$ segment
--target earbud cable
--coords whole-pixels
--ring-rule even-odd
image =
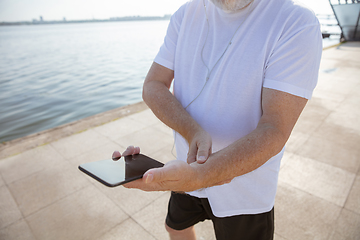
[[[236,34],[247,18],[250,12],[251,6],[254,1],[251,2],[250,6],[248,6],[248,11],[246,14],[246,16],[239,26],[237,28],[230,40],[225,49],[219,58],[211,69],[209,69],[209,67],[205,62],[203,56],[203,52],[207,42],[208,38],[210,25],[209,22],[206,7],[205,0],[203,0],[205,14],[206,18],[207,26],[207,32],[206,36],[201,52],[201,59],[203,63],[207,69],[207,74],[204,85],[198,95],[184,108],[185,110],[200,96],[208,82],[210,78],[210,76],[214,69],[223,57],[232,43],[232,41]],[[176,138],[176,133],[175,131],[174,142],[171,152],[174,157],[176,157],[173,152],[175,146]]]

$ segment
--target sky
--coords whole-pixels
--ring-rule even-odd
[[[133,16],[161,16],[174,13],[186,0],[0,0],[0,22],[32,21],[34,19],[39,20],[40,15],[45,20],[62,20],[65,18],[68,20],[91,19],[108,19],[112,17]],[[316,14],[331,14],[332,12],[328,0],[300,0],[308,6],[313,9]]]

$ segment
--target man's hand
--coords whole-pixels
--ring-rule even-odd
[[[189,164],[179,160],[174,160],[164,165],[164,167],[151,169],[144,174],[142,179],[136,180],[122,185],[127,188],[135,188],[140,189],[146,191],[179,191],[177,192],[193,191],[199,188],[198,186],[199,184],[198,178],[200,175],[196,172],[196,168],[195,164],[198,165],[197,163]],[[113,151],[112,159],[115,161],[119,160],[121,156],[125,156],[132,155],[140,153],[140,147],[129,146],[122,154],[118,151]]]
[[[150,169],[143,175],[142,179],[136,180],[122,185],[127,188],[134,188],[146,191],[168,191],[185,192],[189,192],[203,188],[208,187],[206,183],[205,174],[206,172],[203,167],[205,162],[201,164],[195,161],[189,164],[180,160],[173,160],[164,165],[164,167],[160,168],[156,168]],[[132,155],[140,153],[140,147],[129,146],[121,155],[119,151],[114,151],[112,157],[115,161],[124,156]],[[219,182],[211,185],[222,185],[230,182],[231,179]]]
[[[198,163],[188,164],[180,160],[173,160],[164,165],[164,167],[160,168],[156,168],[148,170],[141,179],[124,184],[124,187],[129,188],[134,188],[139,189],[145,191],[169,191],[186,192],[193,191],[199,189],[201,185],[200,176],[201,176],[197,170]]]
[[[212,140],[210,134],[209,134],[205,131],[201,129],[201,130],[194,134],[193,138],[190,140],[189,145],[189,150],[188,154],[187,161],[190,164],[194,162],[196,162],[201,164],[206,162],[212,151]]]
[[[134,188],[139,189],[145,191],[166,191],[185,192],[189,192],[208,187],[211,187],[206,182],[206,171],[203,171],[203,164],[199,164],[195,162],[191,164],[186,163],[180,160],[173,160],[164,165],[164,167],[160,168],[156,168],[148,170],[141,179],[124,184],[124,187],[129,188]],[[211,185],[214,186],[226,184],[231,182],[231,179],[227,179]]]

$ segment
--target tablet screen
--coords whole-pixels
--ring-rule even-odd
[[[125,156],[125,161],[123,157],[117,161],[110,159],[93,162],[85,163],[80,165],[79,168],[80,170],[104,184],[110,187],[114,187],[134,180],[142,178],[143,175],[148,169],[162,167],[164,164],[142,154],[137,154],[135,155]]]

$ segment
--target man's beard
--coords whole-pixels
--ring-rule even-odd
[[[250,4],[253,0],[210,0],[214,5],[223,10],[227,12],[234,12],[243,8]]]

